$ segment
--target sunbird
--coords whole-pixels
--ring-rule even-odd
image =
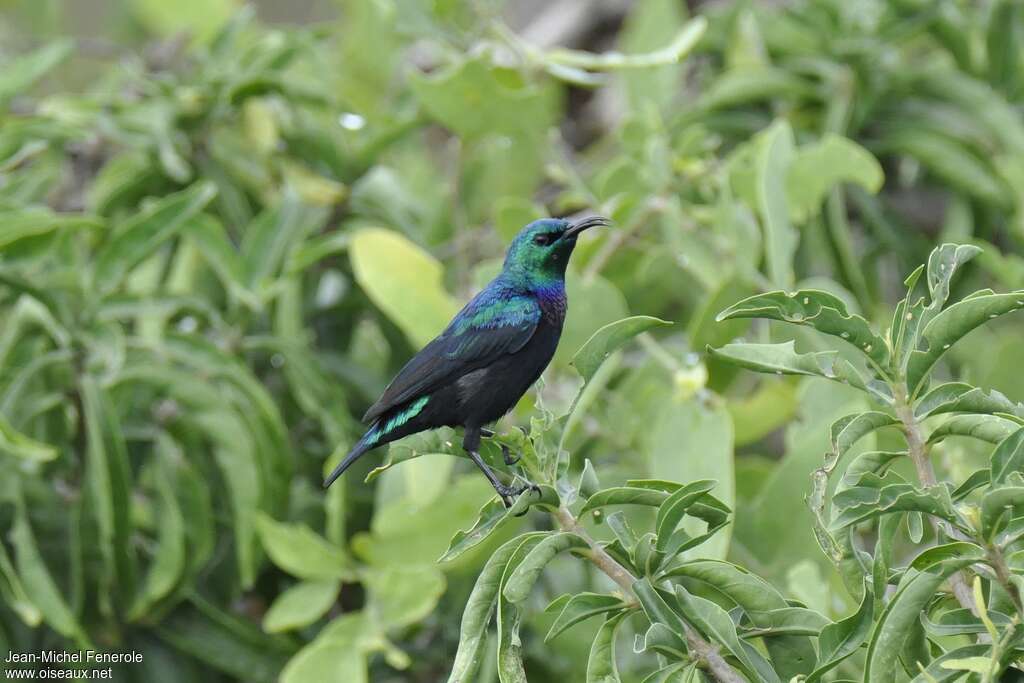
[[[370,427],[323,483],[327,488],[366,452],[411,434],[444,426],[464,428],[463,449],[487,478],[507,508],[532,485],[511,486],[503,484],[478,455],[482,437],[494,435],[486,427],[508,413],[547,367],[557,348],[567,309],[565,271],[580,234],[591,227],[611,225],[607,218],[596,216],[573,221],[562,219],[542,219],[529,223],[517,234],[508,249],[501,273],[486,285],[453,319],[438,336],[421,349],[400,371],[362,418]]]

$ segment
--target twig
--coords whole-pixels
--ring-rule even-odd
[[[621,587],[629,604],[634,606],[639,604],[632,587],[637,579],[630,572],[607,553],[597,542],[592,539],[573,514],[562,505],[554,514],[562,529],[577,535],[586,542],[590,550],[590,558],[594,565]],[[715,679],[722,683],[746,683],[745,679],[732,668],[719,653],[717,647],[707,641],[694,629],[684,622],[685,635],[691,654],[697,661],[702,662]]]
[[[995,573],[997,581],[1008,594],[1016,609],[1020,618],[1024,618],[1024,602],[1017,586],[1012,580],[1010,571],[1002,552],[997,548],[990,546],[985,549],[988,560]]]

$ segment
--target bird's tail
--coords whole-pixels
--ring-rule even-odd
[[[379,445],[380,435],[380,423],[378,421],[373,423],[367,431],[353,447],[345,457],[335,468],[325,480],[323,486],[326,488],[336,481],[353,463],[368,451]]]
[[[357,459],[370,450],[413,432],[423,429],[423,424],[413,419],[420,415],[430,400],[430,396],[423,396],[375,420],[366,432],[324,482],[324,488],[328,487],[348,469]]]

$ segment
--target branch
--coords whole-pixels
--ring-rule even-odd
[[[631,605],[639,605],[632,588],[637,579],[602,548],[585,530],[574,515],[565,506],[560,506],[554,514],[563,530],[576,534],[589,545],[591,562],[621,587]],[[716,680],[722,683],[746,683],[745,679],[732,668],[719,653],[717,647],[707,641],[694,629],[684,621],[685,635],[690,651],[694,658],[703,663]]]

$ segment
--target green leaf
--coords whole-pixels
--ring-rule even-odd
[[[869,411],[846,416],[830,425],[830,439],[831,453],[826,456],[824,468],[826,472],[830,472],[846,452],[859,440],[865,436],[879,429],[897,424],[897,419],[888,414],[875,411]]]
[[[806,635],[809,629],[815,636],[827,620],[807,609],[795,614],[786,610],[792,609],[782,595],[765,580],[734,564],[720,560],[698,559],[685,562],[665,572],[663,578],[685,578],[704,583],[742,608],[757,632],[764,634],[765,645],[777,671],[781,676],[790,677],[809,673],[814,664],[815,654],[811,640],[793,632]],[[779,635],[772,631],[784,627]],[[817,624],[816,628],[808,628],[808,624]]]
[[[1024,471],[1024,427],[1016,431],[1001,441],[993,452],[991,458],[991,481],[993,486],[1004,484],[1011,473]]]
[[[951,683],[963,677],[965,669],[945,666],[948,662],[955,662],[966,658],[983,656],[989,653],[992,645],[986,644],[977,645],[969,645],[950,650],[933,660],[923,671],[912,679],[912,683]]]
[[[676,632],[664,623],[651,620],[651,625],[643,635],[637,634],[633,649],[635,653],[652,652],[660,654],[671,659],[685,659],[688,649],[682,632]]]
[[[517,71],[491,65],[486,57],[476,57],[462,61],[447,69],[437,71],[427,76],[413,73],[408,85],[428,115],[460,136],[470,138],[496,133],[508,135],[528,131],[546,131],[558,112],[552,90],[539,88],[530,83]]]
[[[542,484],[540,496],[531,495],[520,495],[510,508],[506,508],[497,497],[492,497],[481,508],[477,519],[469,530],[460,530],[453,536],[445,553],[438,559],[438,563],[453,561],[484,541],[508,522],[522,515],[533,506],[550,509],[552,505],[557,507],[558,495],[554,489]]]
[[[843,619],[830,624],[821,630],[818,641],[819,654],[815,670],[807,677],[807,683],[814,683],[822,678],[822,676],[858,650],[867,639],[873,625],[874,595],[867,584],[860,605],[855,613]]]
[[[65,600],[63,593],[55,582],[40,552],[23,506],[18,505],[13,525],[10,531],[10,537],[15,553],[15,564],[26,594],[31,601],[38,609],[46,623],[58,633],[73,641],[84,649],[91,647],[89,638],[85,633]]]
[[[1020,423],[998,415],[983,415],[965,414],[952,417],[944,422],[930,434],[928,440],[929,444],[936,443],[950,436],[967,436],[994,444],[998,444],[1020,428]]]
[[[1014,516],[1014,510],[1024,505],[1024,486],[1005,486],[994,488],[986,492],[982,499],[981,510],[981,530],[986,538],[991,538],[1000,532],[1005,525],[1004,514],[1010,518]]]
[[[932,302],[940,309],[948,299],[951,280],[962,265],[977,256],[982,251],[978,246],[944,243],[930,253],[927,265],[927,283]]]
[[[808,82],[786,69],[768,67],[733,69],[726,71],[713,80],[702,94],[697,106],[704,110],[727,109],[753,102],[778,98],[794,98],[799,99],[812,94],[813,90]]]
[[[300,245],[290,254],[285,270],[288,274],[293,275],[303,271],[327,257],[335,254],[347,252],[351,239],[351,234],[347,232],[335,232],[310,238]]]
[[[857,183],[870,193],[877,193],[884,181],[884,174],[881,165],[872,154],[850,139],[827,132],[817,141],[799,149],[786,175],[786,196],[792,219],[801,224],[817,212],[830,190],[838,183]]]
[[[9,61],[3,65],[0,77],[0,108],[6,108],[7,104],[16,96],[22,94],[69,57],[74,50],[74,41],[68,37],[54,41],[32,52]]]
[[[336,578],[317,581],[306,581],[300,582],[279,594],[264,615],[262,622],[263,629],[269,633],[275,633],[292,630],[306,626],[321,618],[335,602],[340,586],[339,582]]]
[[[669,497],[668,493],[654,489],[630,486],[615,487],[599,491],[590,496],[580,511],[580,515],[604,507],[614,505],[636,505],[658,507]]]
[[[734,425],[736,446],[743,446],[755,443],[793,419],[797,411],[796,389],[793,383],[772,381],[759,382],[757,389],[752,394],[745,397],[731,397],[726,406]]]
[[[499,597],[498,593],[503,575],[509,562],[520,548],[528,542],[532,545],[537,543],[545,534],[541,532],[531,532],[517,537],[507,542],[496,550],[488,560],[481,571],[466,603],[462,617],[460,629],[460,640],[447,683],[469,683],[473,680],[480,665],[485,647],[486,633]]]
[[[235,678],[260,683],[275,683],[285,663],[296,651],[296,645],[291,641],[264,633],[256,624],[231,612],[226,611],[196,596],[191,596],[188,603],[160,621],[153,629],[154,633],[180,653],[194,658],[211,668]]]
[[[755,175],[755,194],[757,201],[757,208],[762,220],[766,253],[765,258],[769,279],[776,287],[790,288],[794,280],[793,260],[798,240],[798,234],[790,222],[785,186],[787,174],[795,154],[795,146],[793,132],[788,122],[779,119],[760,135],[765,138],[759,147]]]
[[[620,683],[615,657],[615,640],[618,629],[626,613],[622,613],[609,617],[600,628],[592,644],[587,664],[586,683]]]
[[[105,587],[108,598],[116,595],[131,596],[135,588],[135,555],[132,549],[132,534],[131,505],[132,487],[131,470],[123,434],[113,406],[95,378],[84,375],[80,385],[86,445],[86,477],[89,494],[89,506],[93,511],[99,531],[99,549],[106,570]]]
[[[80,214],[62,214],[40,207],[27,207],[13,210],[0,210],[0,225],[5,226],[0,236],[0,253],[22,241],[59,231],[102,228],[103,224],[101,218]]]
[[[926,375],[942,355],[969,332],[989,320],[1010,312],[1024,308],[1024,291],[1004,294],[978,293],[952,305],[934,317],[925,327],[922,333],[923,349],[914,351],[910,354],[907,375],[907,384],[913,395],[919,390]]]
[[[597,330],[583,346],[574,355],[571,363],[584,379],[585,382],[589,382],[603,362],[614,352],[634,337],[655,327],[672,325],[671,322],[648,316],[633,316],[606,325]]]
[[[1019,57],[1022,48],[1020,32],[1021,6],[1012,0],[999,0],[993,4],[989,18],[986,34],[987,72],[987,80],[1004,92],[1015,92],[1020,82],[1019,68]]]
[[[851,461],[844,471],[842,479],[836,489],[836,493],[857,484],[864,474],[870,473],[882,476],[897,459],[907,457],[908,453],[904,451],[891,452],[871,451],[859,455]]]
[[[206,181],[195,184],[183,191],[165,197],[128,220],[103,246],[96,255],[94,278],[96,286],[103,292],[110,292],[117,289],[126,274],[155,251],[159,246],[182,230],[216,195],[216,187]]]
[[[919,418],[946,413],[1009,414],[1024,418],[1024,404],[1015,403],[999,392],[994,390],[989,391],[959,382],[949,382],[936,387],[918,400],[915,406],[915,416]]]
[[[929,170],[951,186],[986,203],[998,206],[1006,206],[1009,192],[989,164],[959,142],[944,134],[921,127],[900,126],[891,129],[878,146],[889,153],[904,154],[914,157]]]
[[[764,625],[756,627],[742,633],[745,638],[758,637],[765,638],[767,646],[779,645],[783,639],[788,639],[792,636],[817,636],[824,627],[832,623],[825,617],[815,610],[802,607],[784,607],[757,614]],[[814,651],[810,641],[793,639],[794,642],[800,642],[808,657],[799,661],[788,659],[793,654],[787,649],[782,649],[782,657],[772,656],[773,662],[777,669],[784,667],[810,668],[814,663]]]
[[[885,367],[889,358],[888,346],[882,337],[872,329],[862,317],[849,313],[844,302],[830,293],[818,290],[806,289],[788,293],[778,291],[753,296],[734,304],[719,314],[717,320],[740,318],[762,318],[809,326],[823,333],[838,337],[848,342],[870,358],[880,367]]]
[[[879,390],[869,386],[859,372],[847,361],[839,357],[836,351],[825,351],[801,354],[795,351],[794,341],[775,344],[747,343],[732,343],[717,349],[708,348],[708,352],[715,357],[754,371],[779,375],[793,375],[818,376],[868,391],[887,399]]]
[[[368,683],[369,679],[365,654],[346,640],[333,641],[328,639],[322,641],[318,639],[298,652],[286,665],[280,674],[280,683],[307,683],[311,681],[358,683]]]
[[[654,587],[650,579],[645,577],[636,581],[633,585],[633,590],[653,627],[659,624],[666,627],[671,641],[681,641],[687,630],[686,624],[677,612],[671,608],[660,591]]]
[[[714,488],[716,482],[712,480],[700,480],[687,484],[671,494],[659,508],[656,522],[657,546],[658,551],[665,552],[672,535],[692,504]]]
[[[733,428],[729,415],[720,402],[689,399],[676,395],[667,400],[642,441],[647,455],[648,471],[654,477],[669,479],[703,479],[717,481],[716,494],[727,507],[735,502]],[[713,500],[708,493],[684,504],[691,509],[673,537],[675,525],[667,523],[656,528],[667,532],[667,536],[658,538],[658,549],[666,552],[665,562],[676,554],[702,543],[702,556],[724,558],[728,553],[731,528],[716,534],[727,519],[727,515],[701,523],[703,505]]]
[[[419,622],[433,611],[446,587],[445,576],[435,567],[388,567],[373,569],[364,580],[369,592],[367,611],[382,632]]]
[[[517,606],[502,597],[508,581],[518,567],[533,550],[550,537],[552,533],[546,533],[534,538],[528,537],[516,548],[503,571],[497,593],[497,624],[498,636],[497,659],[497,672],[500,683],[528,683],[522,659],[522,645],[519,635],[521,615]]]
[[[945,669],[960,671],[967,671],[982,674],[988,674],[992,672],[993,668],[993,662],[991,657],[981,656],[971,656],[973,657],[951,658],[944,661],[940,666]]]
[[[40,463],[54,460],[57,456],[57,449],[52,446],[33,439],[16,430],[7,420],[4,415],[0,413],[0,452],[17,458]]]
[[[612,595],[585,592],[573,595],[560,604],[560,610],[545,637],[545,642],[552,640],[566,630],[579,623],[596,615],[623,609],[625,604],[620,597]]]
[[[720,644],[741,663],[746,673],[755,679],[769,683],[778,683],[779,678],[773,669],[757,650],[743,642],[739,639],[733,620],[725,610],[714,602],[691,594],[681,585],[675,585],[675,594],[683,614],[694,626],[713,642]]]
[[[142,586],[129,613],[129,619],[141,619],[148,615],[153,606],[169,594],[178,584],[186,569],[186,542],[185,521],[173,488],[174,480],[173,464],[168,457],[168,452],[164,451],[160,460],[156,483],[159,500],[157,547]]]
[[[881,486],[854,486],[837,493],[833,499],[834,518],[831,527],[836,530],[890,513],[916,511],[935,516],[955,524],[961,524],[952,504],[950,485],[942,484],[921,490],[910,484],[900,483]]]
[[[308,236],[320,228],[327,219],[326,209],[321,207],[315,208],[303,203],[293,192],[285,192],[277,203],[268,207],[247,226],[240,248],[245,271],[247,289],[254,291],[268,287],[274,278],[279,275],[290,253]]]
[[[231,242],[222,223],[210,215],[201,214],[192,219],[183,229],[183,234],[195,245],[198,252],[221,281],[227,291],[251,308],[258,308],[259,303],[255,296],[247,287],[245,265],[238,251]]]
[[[588,547],[586,541],[577,535],[569,532],[561,532],[547,536],[530,551],[506,580],[503,591],[503,597],[511,603],[519,603],[526,599],[546,565],[560,553],[568,550]]]
[[[960,608],[942,612],[935,621],[931,620],[926,613],[922,615],[922,623],[929,636],[944,637],[959,635],[983,633],[987,632],[986,627],[981,620],[968,609]],[[1001,628],[1005,628],[1011,624],[1010,616],[989,610],[988,615],[993,623]]]
[[[295,577],[310,580],[343,579],[351,576],[352,564],[345,552],[327,541],[303,524],[278,522],[261,512],[257,518],[257,528],[261,543],[274,564]]]
[[[953,550],[953,556],[935,560],[930,558],[941,557],[938,553],[930,555],[927,562],[918,567],[919,571],[907,573],[895,594],[882,612],[872,633],[867,652],[864,679],[865,683],[891,683],[899,667],[898,659],[911,630],[918,622],[921,611],[934,596],[937,589],[948,576],[976,560],[972,553],[965,557],[959,556],[959,551]]]
[[[356,280],[376,306],[382,310],[417,345],[422,346],[436,336],[447,324],[457,311],[457,305],[444,289],[441,282],[443,271],[441,264],[431,256],[397,233],[377,228],[359,230],[352,236],[349,251]]]
[[[40,610],[30,599],[25,590],[24,585],[15,568],[8,553],[6,546],[0,543],[0,597],[9,608],[28,626],[34,628],[42,623],[43,616]]]
[[[444,554],[438,559],[439,563],[446,562],[456,559],[464,553],[480,544],[499,528],[508,519],[510,510],[498,499],[492,498],[486,502],[480,510],[479,516],[470,529],[465,531],[461,530],[456,533]],[[522,497],[516,501],[515,506],[519,506],[527,497]]]

